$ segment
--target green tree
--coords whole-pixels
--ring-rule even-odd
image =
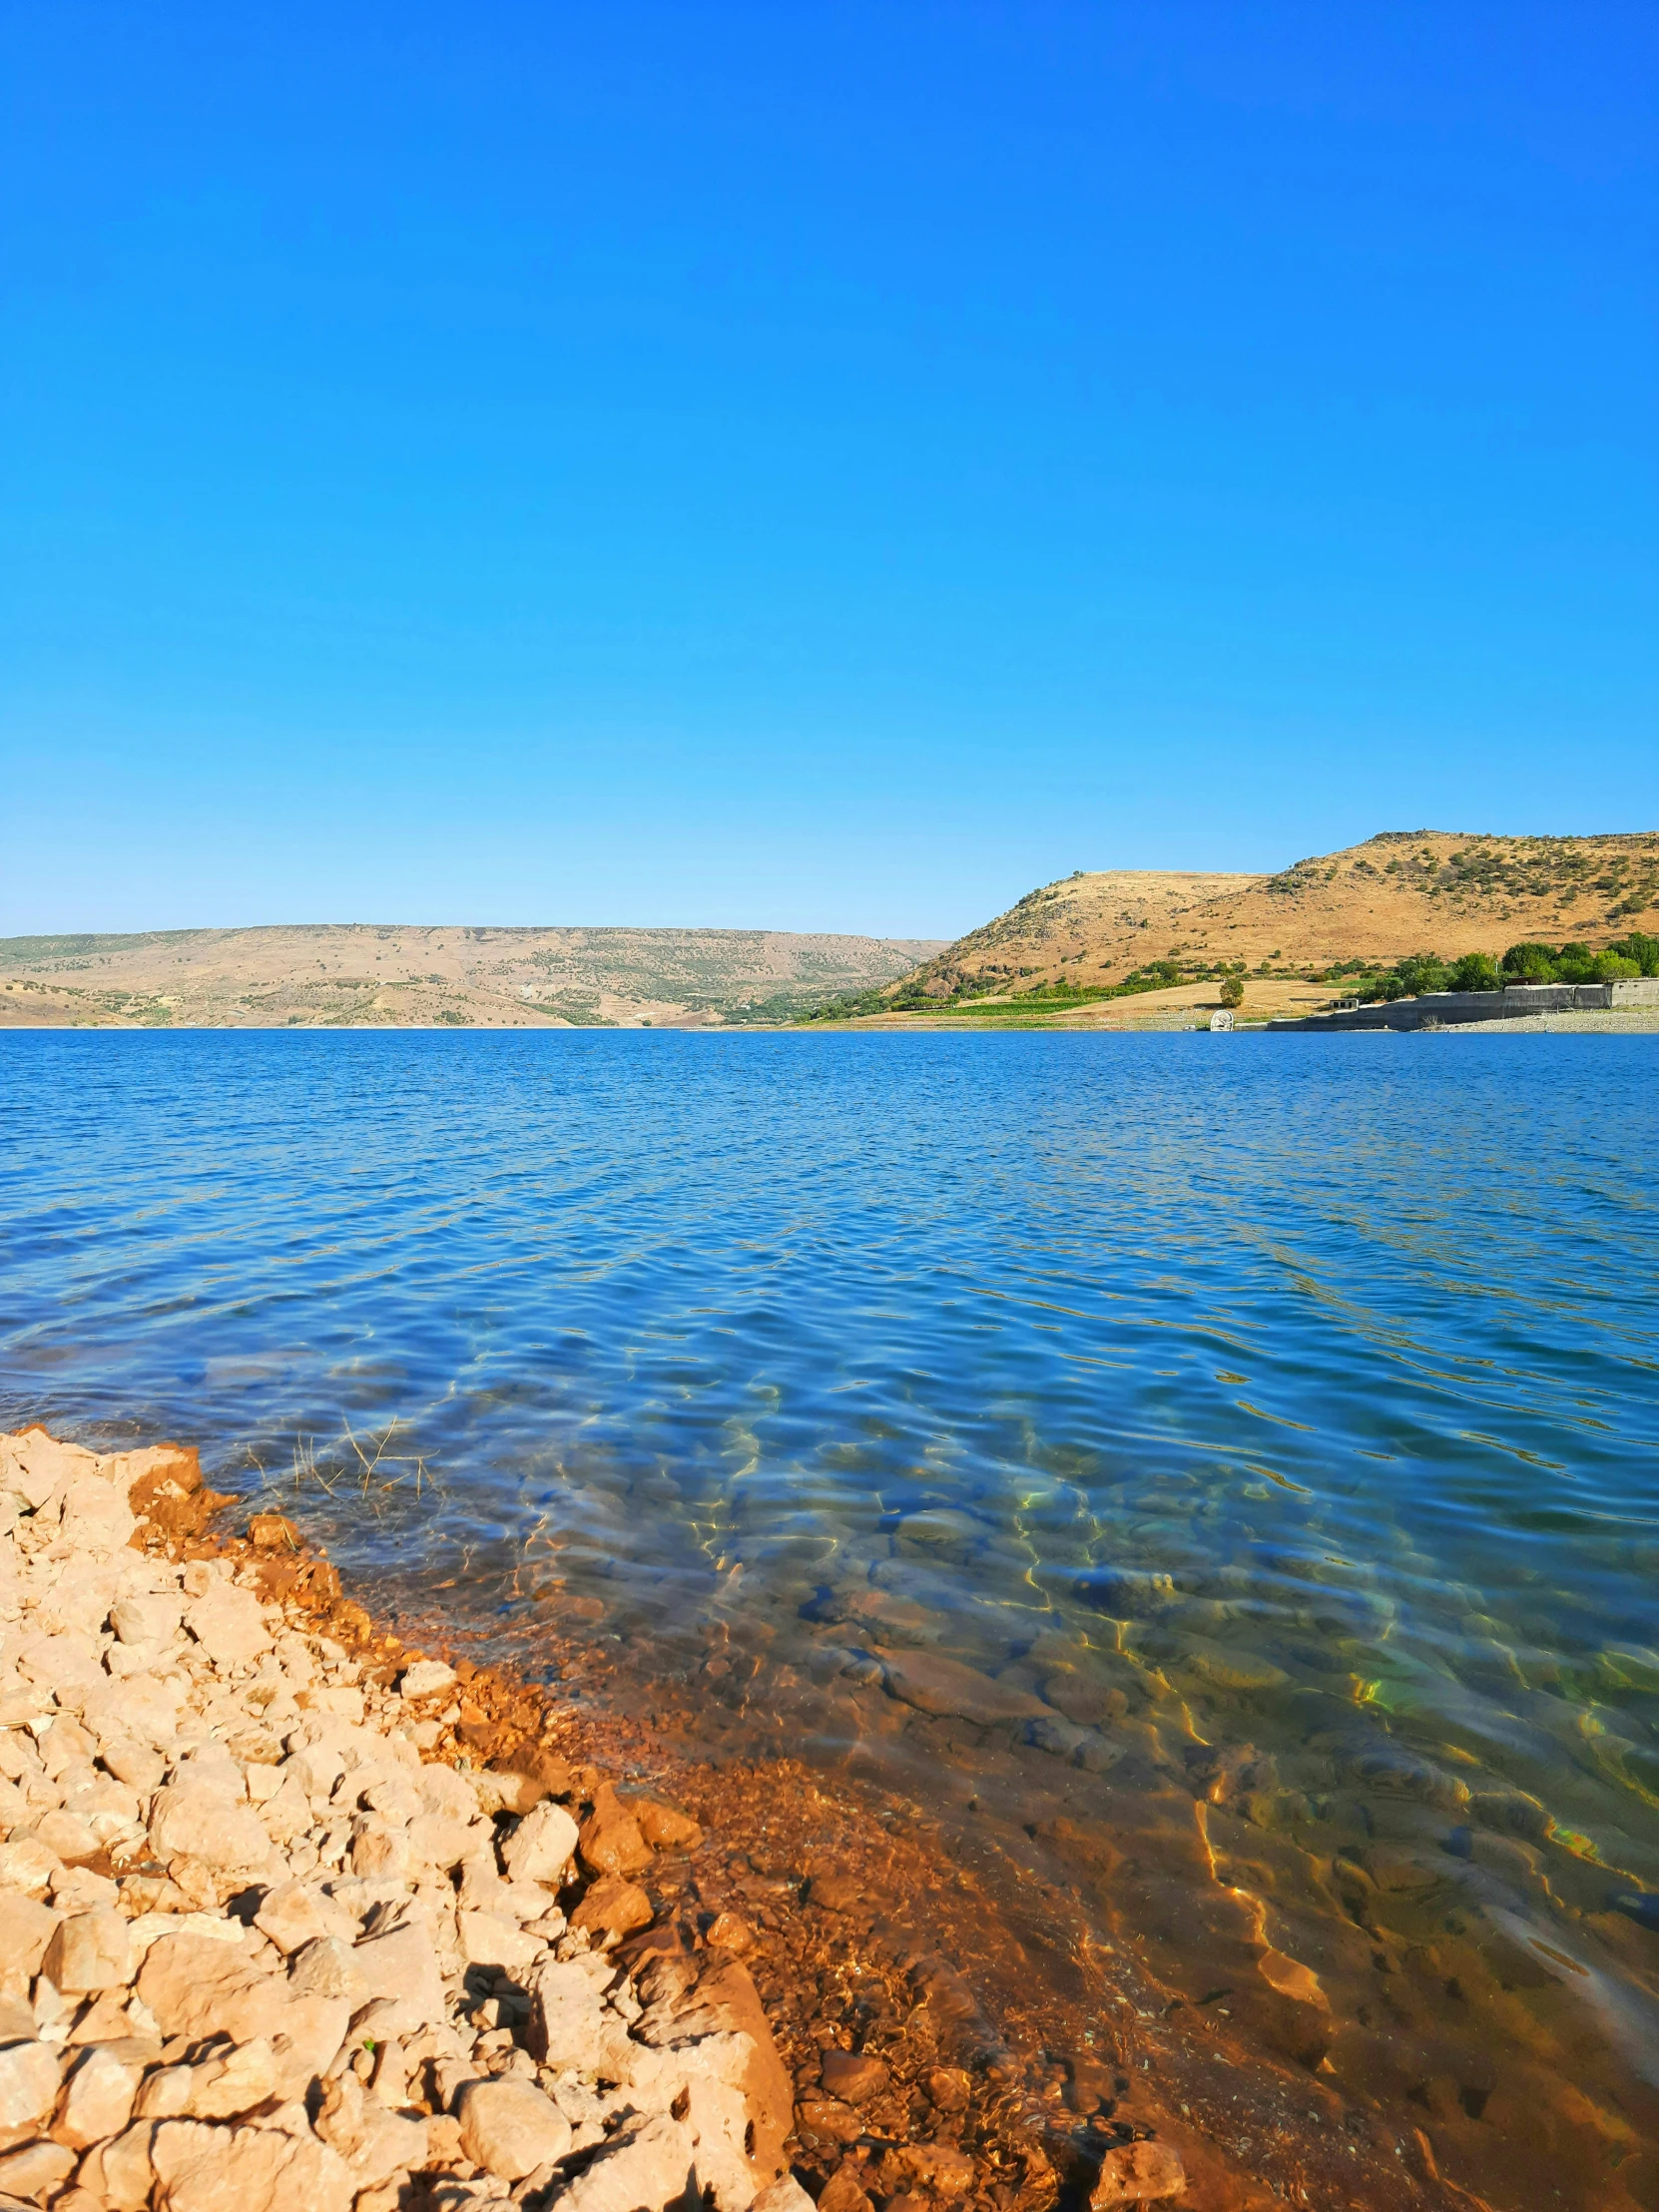
[[[1636,963],[1640,973],[1646,976],[1659,976],[1659,937],[1632,930],[1623,940],[1617,941],[1608,949]]]
[[[1245,996],[1245,984],[1239,976],[1228,976],[1221,984],[1220,995],[1223,1006],[1232,1009],[1242,1006]]]
[[[1507,949],[1502,958],[1502,968],[1506,979],[1512,982],[1540,983],[1558,980],[1554,954],[1548,946],[1540,943],[1524,941]]]
[[[1639,962],[1619,953],[1610,947],[1596,954],[1592,963],[1594,980],[1601,982],[1634,978],[1642,973]]]
[[[1496,962],[1487,954],[1475,952],[1462,955],[1451,970],[1451,987],[1459,991],[1493,991],[1501,989],[1503,978]]]

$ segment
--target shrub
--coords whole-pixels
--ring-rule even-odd
[[[1522,942],[1508,948],[1502,957],[1502,968],[1506,979],[1512,982],[1542,983],[1557,980],[1555,957],[1548,945],[1532,942]]]
[[[1634,978],[1642,973],[1639,962],[1608,948],[1595,955],[1592,965],[1594,980],[1601,982]]]
[[[1451,972],[1451,987],[1459,991],[1493,991],[1501,989],[1503,978],[1497,964],[1489,955],[1482,953],[1468,953],[1459,958]]]
[[[1228,1008],[1237,1008],[1243,1004],[1245,996],[1245,984],[1238,976],[1230,976],[1222,982],[1220,993],[1222,1005]]]
[[[1659,976],[1659,938],[1639,931],[1632,931],[1622,940],[1616,942],[1608,949],[1635,963],[1640,973],[1646,976]]]

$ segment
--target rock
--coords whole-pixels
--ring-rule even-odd
[[[58,1990],[76,1994],[120,1987],[132,1980],[135,1967],[134,1948],[130,1923],[112,1909],[75,1915],[59,1924],[46,1950],[42,1969]]]
[[[155,1795],[149,1832],[151,1851],[164,1865],[178,1857],[189,1857],[219,1871],[240,1871],[261,1867],[270,1859],[271,1845],[264,1827],[248,1805],[239,1804],[210,1782],[178,1781]]]
[[[321,1936],[306,1944],[290,1959],[289,1988],[292,1994],[343,1998],[353,2010],[365,2002],[371,1993],[352,1944],[334,1936]]]
[[[579,1832],[578,1847],[583,1864],[592,1873],[631,1877],[648,1869],[652,1862],[652,1853],[631,1810],[618,1797],[613,1785],[605,1784],[595,1794],[592,1814]]]
[[[289,1996],[285,1985],[252,1961],[240,1944],[189,1932],[154,1940],[138,1976],[137,1991],[165,2036],[184,2036],[194,2041],[222,2034],[241,2044],[264,2036],[272,2042],[277,2060],[278,2088],[283,2095],[302,2094],[311,2077],[328,2064],[342,2040],[351,2009],[345,1999],[312,1995]]]
[[[179,1598],[160,1595],[135,1595],[118,1600],[110,1609],[110,1624],[120,1643],[130,1646],[167,1644],[176,1635],[181,1621],[182,1607]]]
[[[427,2124],[392,2113],[377,2097],[367,2096],[353,2074],[347,2071],[328,2081],[317,2111],[316,2132],[345,2162],[357,2192],[372,2191],[397,2174],[428,2164],[430,2148]],[[449,2154],[451,2164],[460,2158],[458,2141]],[[356,2212],[362,2212],[363,2198],[359,2192]]]
[[[107,2046],[93,2046],[78,2060],[66,2079],[58,2105],[53,2130],[56,2139],[80,2151],[119,2133],[128,2126],[142,2070],[140,2062],[123,2059]]]
[[[0,1981],[32,1980],[40,1969],[42,1959],[58,1926],[60,1915],[16,1889],[0,1890]]]
[[[413,1662],[404,1669],[398,1687],[403,1698],[412,1701],[431,1697],[451,1690],[457,1679],[454,1670],[444,1662],[427,1659]]]
[[[277,2093],[281,2072],[274,2045],[267,2037],[256,2037],[225,2052],[215,2054],[186,2070],[192,2075],[185,2112],[199,2119],[224,2119],[237,2117],[266,2103]]]
[[[447,1873],[478,1852],[481,1842],[487,1842],[475,1825],[441,1814],[422,1812],[411,1821],[406,1832],[409,1846],[416,1858],[425,1865]]]
[[[867,2170],[850,2158],[842,2162],[829,2180],[819,2199],[820,2212],[873,2212],[870,2198],[862,2185],[862,2176]]]
[[[501,1812],[522,1816],[532,1811],[549,1792],[541,1781],[514,1768],[493,1765],[490,1769],[474,1778],[479,1809],[488,1817]]]
[[[895,2194],[908,2182],[945,2197],[970,2194],[974,2185],[974,2168],[971,2156],[954,2144],[940,2143],[900,2145],[888,2150],[880,2163],[879,2178],[883,2193]]]
[[[221,1582],[185,1610],[184,1624],[215,1664],[226,1666],[249,1660],[272,1648],[276,1638],[258,1598],[250,1591]]]
[[[795,2119],[798,2132],[828,2140],[851,2143],[863,2132],[863,2122],[854,2107],[830,2098],[808,2098],[796,2108]]]
[[[42,2204],[67,2181],[77,2162],[75,2151],[56,2142],[41,2140],[26,2144],[0,2157],[0,2202]]]
[[[441,1973],[429,1930],[420,1915],[413,1915],[398,1928],[357,1942],[353,1955],[370,1997],[393,2000],[406,2008],[411,2028],[444,2017],[444,1999]]]
[[[150,2206],[155,2177],[150,2157],[153,2123],[139,2120],[112,2140],[95,2147],[83,2158],[78,2175],[79,2184],[115,2212],[144,2212]]]
[[[1109,2207],[1159,2201],[1181,2196],[1187,2183],[1179,2155],[1167,2145],[1150,2140],[1140,2140],[1108,2149],[1102,2164],[1100,2178],[1089,2200],[1094,2212],[1109,2212]]]
[[[1029,1692],[997,1683],[975,1669],[931,1651],[876,1650],[875,1655],[882,1665],[886,1690],[896,1700],[929,1715],[963,1718],[978,1725],[1043,1718],[1049,1710]]]
[[[298,1527],[285,1515],[268,1512],[253,1515],[250,1520],[248,1534],[250,1539],[257,1549],[272,1549],[297,1551],[301,1548]]]
[[[821,2080],[830,2097],[857,2105],[887,2088],[890,2079],[887,2067],[876,2057],[829,2047],[823,2051],[821,2059]]]
[[[501,1862],[509,1880],[545,1883],[556,1887],[561,1882],[578,1847],[578,1825],[562,1807],[545,1800],[524,1817],[501,1849]]]
[[[717,1915],[707,1932],[706,1939],[710,1946],[736,1952],[742,1952],[752,1948],[755,1940],[754,1931],[742,1917],[729,1911],[724,1911]]]
[[[44,2042],[23,2040],[0,2048],[0,2130],[23,2128],[44,2120],[56,2105],[60,2084],[60,2064],[56,2052]]]
[[[971,2075],[959,2068],[939,2067],[931,2070],[925,2078],[925,2089],[930,2102],[940,2111],[952,2113],[966,2109],[971,2093]]]
[[[557,2071],[576,2070],[621,2083],[631,2079],[635,2055],[625,2026],[617,2014],[604,2006],[595,1983],[580,1959],[546,1962],[530,1975],[531,2012],[525,2031],[526,2046],[533,2057]]]
[[[62,1873],[63,1864],[58,1855],[34,1836],[13,1839],[0,1847],[0,1892],[20,1892],[37,1899],[43,1897],[53,1880]]]
[[[665,2208],[683,2198],[691,2202],[696,2178],[697,2146],[688,2128],[664,2113],[643,2121],[627,2122],[561,2195],[558,2212],[638,2212],[638,2207]]]
[[[751,2212],[813,2212],[814,2201],[791,2173],[787,2173],[759,2193],[754,2200]]]
[[[325,1906],[316,1893],[294,1880],[275,1884],[265,1895],[255,1915],[254,1926],[287,1956],[320,1937],[332,1934],[350,1940],[353,1933],[347,1917],[334,1908]]]
[[[64,1865],[79,1865],[96,1858],[103,1849],[103,1842],[90,1823],[64,1809],[45,1813],[34,1825],[35,1841],[52,1852]]]
[[[632,1813],[647,1843],[655,1850],[675,1849],[694,1850],[703,1842],[703,1830],[695,1820],[683,1812],[649,1796],[635,1796],[622,1801]]]
[[[776,2175],[784,2166],[783,2147],[793,2123],[793,2083],[781,2060],[754,1981],[740,1959],[727,1952],[700,1968],[701,1961],[681,1956],[660,1956],[641,1970],[637,1989],[645,2008],[636,2029],[641,2040],[655,2048],[682,2049],[687,2043],[714,2037],[747,2038],[747,2049],[734,2078],[746,2101],[753,2131],[752,2159],[758,2182]]]
[[[487,2171],[512,2183],[563,2156],[572,2142],[570,2125],[553,2101],[538,2088],[522,2080],[469,2081],[460,2089],[455,2106],[464,2156]]]
[[[335,2151],[312,2137],[295,2137],[279,2130],[250,2126],[218,2126],[193,2120],[170,2120],[157,2127],[151,2153],[156,2179],[156,2212],[275,2212],[278,2206],[305,2212],[349,2212],[354,2192],[348,2168]]]
[[[649,1896],[639,1886],[608,1875],[594,1882],[570,1918],[570,1927],[618,1939],[651,1924],[655,1914]]]
[[[74,1545],[82,1554],[107,1555],[126,1545],[136,1528],[135,1518],[123,1496],[95,1475],[81,1477],[67,1485],[63,1500],[61,1539]]]
[[[511,1971],[520,1971],[537,1963],[545,1953],[545,1945],[535,1937],[525,1934],[517,1924],[485,1912],[462,1911],[457,1916],[457,1928],[463,1956],[468,1964],[493,1966]]]

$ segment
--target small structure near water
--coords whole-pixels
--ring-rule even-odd
[[[1497,991],[1424,993],[1418,996],[1368,1004],[1352,1004],[1323,1015],[1276,1018],[1265,1025],[1270,1031],[1312,1031],[1370,1029],[1414,1030],[1564,1012],[1659,1007],[1659,977],[1644,977],[1597,983],[1514,984]]]

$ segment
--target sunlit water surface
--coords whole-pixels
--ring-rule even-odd
[[[1643,2085],[1659,2081],[1659,1039],[13,1033],[0,1038],[0,1410],[89,1436],[180,1434],[236,1487],[267,1477],[364,1574],[423,1572],[459,1615],[602,1637],[831,1758],[850,1754],[962,1802],[982,1783],[1083,1824],[1077,1878],[1092,1910],[1192,2004],[1228,1997],[1282,2054],[1409,2097],[1442,2132],[1506,2129],[1566,2163],[1593,2156],[1609,2203],[1642,2172]],[[882,1688],[918,1652],[994,1677],[1010,1720],[914,1713]]]

